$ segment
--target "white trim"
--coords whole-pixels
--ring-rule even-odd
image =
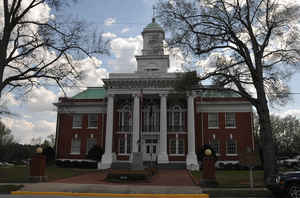
[[[106,104],[102,106],[101,105],[100,101],[99,103],[91,105],[81,105],[71,104],[74,106],[64,105],[66,104],[60,105],[59,104],[58,108],[57,112],[62,113],[73,114],[71,113],[82,114],[95,114],[106,113],[107,111],[107,109]]]
[[[170,156],[185,156],[185,154],[167,154]]]
[[[197,104],[197,112],[209,112],[213,113],[226,112],[252,112],[252,105],[249,103],[237,102],[233,103],[227,102],[229,103],[224,102],[220,103],[214,102],[216,103],[206,103],[202,102],[201,104]]]
[[[71,155],[80,155],[80,152],[71,152],[73,153],[68,153]]]
[[[132,134],[132,132],[130,131],[119,131],[121,132],[116,132],[116,134],[125,134],[123,135],[128,134]]]
[[[208,129],[220,129],[220,127],[208,127]]]
[[[174,131],[176,132],[168,132],[168,134],[173,134],[171,135],[178,134],[185,134],[186,136],[187,132],[178,132]]]
[[[224,154],[227,156],[238,156],[238,154]]]
[[[219,113],[220,112],[208,112],[207,115],[207,123],[208,129],[219,129],[220,128],[219,124],[220,126]],[[216,115],[216,122],[217,126],[209,126],[210,121],[209,118],[210,116],[208,115],[213,115],[211,114]]]
[[[86,129],[98,129],[98,127],[89,127]]]
[[[130,153],[119,153],[116,155],[121,156],[130,156],[132,154]]]
[[[236,112],[224,112],[225,129],[235,129],[237,127]],[[226,123],[227,119],[228,116],[225,116],[229,113],[233,113],[234,115],[234,126],[231,127],[231,126],[228,127],[226,126],[227,122]]]

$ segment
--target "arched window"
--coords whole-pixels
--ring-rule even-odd
[[[236,155],[237,153],[237,145],[235,140],[234,142],[234,140],[230,138],[230,140],[229,138],[226,144],[226,150],[227,154],[232,155]]]
[[[186,121],[186,117],[185,115],[186,109],[183,109],[181,106],[177,105],[173,105],[175,106],[170,106],[172,107],[168,109],[168,121],[167,125],[168,131],[172,132],[176,132],[185,131],[186,127],[185,125]]]
[[[125,105],[120,109],[118,111],[119,116],[118,123],[118,131],[121,132],[128,132],[132,131],[132,112],[129,105]]]

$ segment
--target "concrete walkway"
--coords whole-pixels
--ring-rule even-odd
[[[88,193],[107,193],[130,194],[201,194],[203,189],[197,186],[183,186],[179,188],[176,186],[166,186],[144,185],[120,185],[98,184],[78,184],[56,183],[37,183],[35,184],[26,184],[20,191],[43,192],[65,192]]]
[[[127,185],[125,184],[132,185],[145,185],[166,186],[196,186],[193,181],[191,177],[191,176],[187,170],[177,170],[167,169],[164,169],[160,170],[153,176],[149,179],[144,181],[140,181],[132,182],[129,181],[122,184],[113,182],[109,182],[105,180],[106,176],[106,172],[100,172],[102,171],[88,173],[81,175],[63,179],[56,180],[51,182],[59,183],[63,183],[84,184],[100,184],[121,185]]]

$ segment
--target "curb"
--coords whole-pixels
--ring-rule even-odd
[[[209,195],[207,194],[124,194],[104,193],[84,193],[64,192],[39,192],[19,191],[12,191],[11,194],[14,195],[48,195],[67,196],[81,196],[100,197],[177,197],[196,198],[209,198]]]

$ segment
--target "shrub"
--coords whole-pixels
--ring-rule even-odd
[[[63,161],[59,160],[56,160],[55,164],[57,165],[55,166],[62,167],[63,167]]]
[[[49,164],[53,163],[55,158],[55,152],[53,148],[49,146],[45,148],[43,148],[43,152],[42,154],[46,156],[46,163]]]
[[[103,153],[103,149],[99,146],[96,145],[94,146],[89,150],[87,158],[93,160],[100,161],[104,152]]]
[[[63,167],[68,168],[66,167],[71,167],[71,161],[67,160],[63,161]]]

